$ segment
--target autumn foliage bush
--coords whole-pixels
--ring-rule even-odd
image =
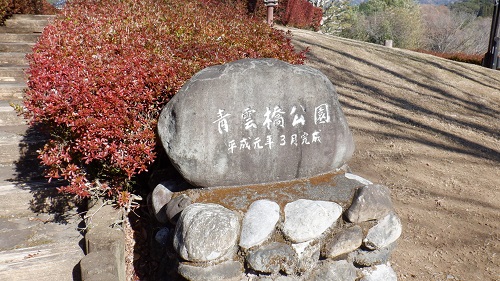
[[[33,14],[52,15],[57,13],[57,9],[53,5],[49,3],[45,0],[0,0],[0,23],[4,23],[5,19],[15,14]]]
[[[467,63],[471,64],[482,65],[482,58],[483,60],[484,55],[471,54],[459,53],[446,53],[434,52],[432,51],[419,49],[415,51],[419,52],[424,53],[455,61]]]
[[[319,30],[321,21],[323,14],[323,10],[320,8],[315,6],[306,0],[279,0],[277,5],[274,9],[274,22],[276,23],[303,29],[308,29]],[[251,15],[265,20],[267,13],[267,9],[263,0],[233,0],[236,2],[244,3],[247,7],[248,11]]]
[[[316,7],[306,0],[285,0],[280,3],[286,8],[283,15],[281,16],[281,20],[283,24],[293,26],[299,28],[308,29],[319,30],[323,12],[321,8]]]
[[[156,156],[157,139],[155,131],[160,110],[191,76],[205,67],[244,58],[271,57],[294,63],[303,63],[304,54],[295,52],[287,35],[280,31],[272,29],[260,20],[253,20],[248,17],[244,6],[225,1],[193,0],[174,1],[170,0],[75,0],[68,3],[52,25],[47,27],[29,58],[29,88],[25,96],[26,117],[34,124],[40,125],[51,134],[51,138],[40,152],[39,159],[47,167],[46,176],[52,179],[66,180],[67,185],[58,190],[83,197],[96,196],[111,196],[116,198],[121,205],[126,204],[130,197],[129,189],[135,176],[148,170]]]

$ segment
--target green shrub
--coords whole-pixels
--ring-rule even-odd
[[[155,131],[160,110],[187,80],[198,71],[208,66],[245,58],[270,57],[294,63],[303,63],[304,54],[295,52],[287,35],[268,26],[262,20],[252,20],[246,15],[245,6],[205,0],[144,0],[140,1],[130,0],[76,0],[69,3],[51,26],[46,28],[29,59],[29,87],[24,102],[31,122],[42,125],[53,136],[40,152],[41,162],[47,167],[46,176],[52,179],[65,179],[69,184],[59,189],[82,197],[97,196],[118,196],[119,204],[126,204],[130,197],[129,188],[135,176],[147,170],[156,158],[155,149],[157,145]]]

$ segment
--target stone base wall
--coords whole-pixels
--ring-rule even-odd
[[[177,273],[187,280],[374,280],[386,281],[397,280],[396,275],[388,261],[402,230],[401,223],[392,206],[389,188],[374,184],[349,172],[333,175],[330,181],[319,183],[313,180],[280,187],[272,186],[257,195],[249,188],[210,190],[199,189],[186,192],[171,192],[178,189],[179,183],[168,182],[157,185],[151,196],[152,211],[166,226],[158,231],[156,241],[164,247],[168,255],[178,261]]]
[[[90,281],[111,280],[122,281],[126,280],[125,249],[125,235],[121,228],[113,228],[112,225],[118,220],[123,219],[123,212],[115,208],[109,204],[104,204],[101,200],[89,202],[88,213],[88,217],[85,222],[87,226],[87,230],[85,234],[85,249],[86,255],[80,261],[81,281]]]

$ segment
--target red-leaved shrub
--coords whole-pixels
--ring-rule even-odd
[[[321,8],[316,7],[306,0],[279,0],[277,5],[274,9],[274,22],[280,24],[291,26],[298,28],[319,30],[323,12]],[[265,20],[267,15],[267,8],[262,0],[232,0],[235,2],[242,3],[247,6],[248,13],[261,20]]]
[[[285,0],[280,2],[280,5],[282,5],[286,8],[283,15],[282,14],[280,18],[284,25],[290,25],[299,28],[319,30],[320,24],[322,17],[323,13],[321,8],[316,7],[306,0]]]
[[[42,124],[50,133],[51,139],[40,152],[39,158],[47,168],[46,176],[53,179],[65,179],[69,184],[59,190],[83,197],[107,195],[128,198],[127,190],[134,176],[147,170],[155,159],[156,136],[155,130],[160,110],[191,76],[205,67],[245,58],[270,57],[294,63],[303,63],[304,54],[295,52],[287,35],[247,16],[244,6],[207,0],[120,0],[75,0],[68,3],[52,25],[46,28],[29,59],[29,88],[25,96],[26,116],[34,124]]]
[[[443,53],[426,50],[418,49],[417,52],[424,53],[455,61],[468,63],[471,64],[481,65],[482,64],[482,60],[484,57],[484,55],[473,54],[457,53]]]

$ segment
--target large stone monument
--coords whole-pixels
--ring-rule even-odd
[[[277,182],[309,177],[333,171],[346,163],[353,153],[354,147],[352,137],[341,109],[333,86],[326,76],[314,69],[304,66],[291,65],[277,60],[263,59],[261,60],[243,60],[223,65],[206,68],[195,75],[172,99],[163,110],[160,116],[158,130],[165,149],[172,162],[185,178],[194,185],[203,187],[244,185]]]
[[[157,235],[158,243],[171,250],[178,260],[177,274],[189,280],[397,280],[388,260],[401,233],[401,223],[393,209],[388,188],[371,182],[349,172],[347,164],[354,150],[353,139],[340,106],[334,86],[321,72],[306,66],[290,64],[273,59],[246,59],[204,69],[191,78],[163,109],[159,120],[158,131],[164,148],[173,165],[184,179],[167,179],[155,186],[150,199],[152,212],[164,227]]]

